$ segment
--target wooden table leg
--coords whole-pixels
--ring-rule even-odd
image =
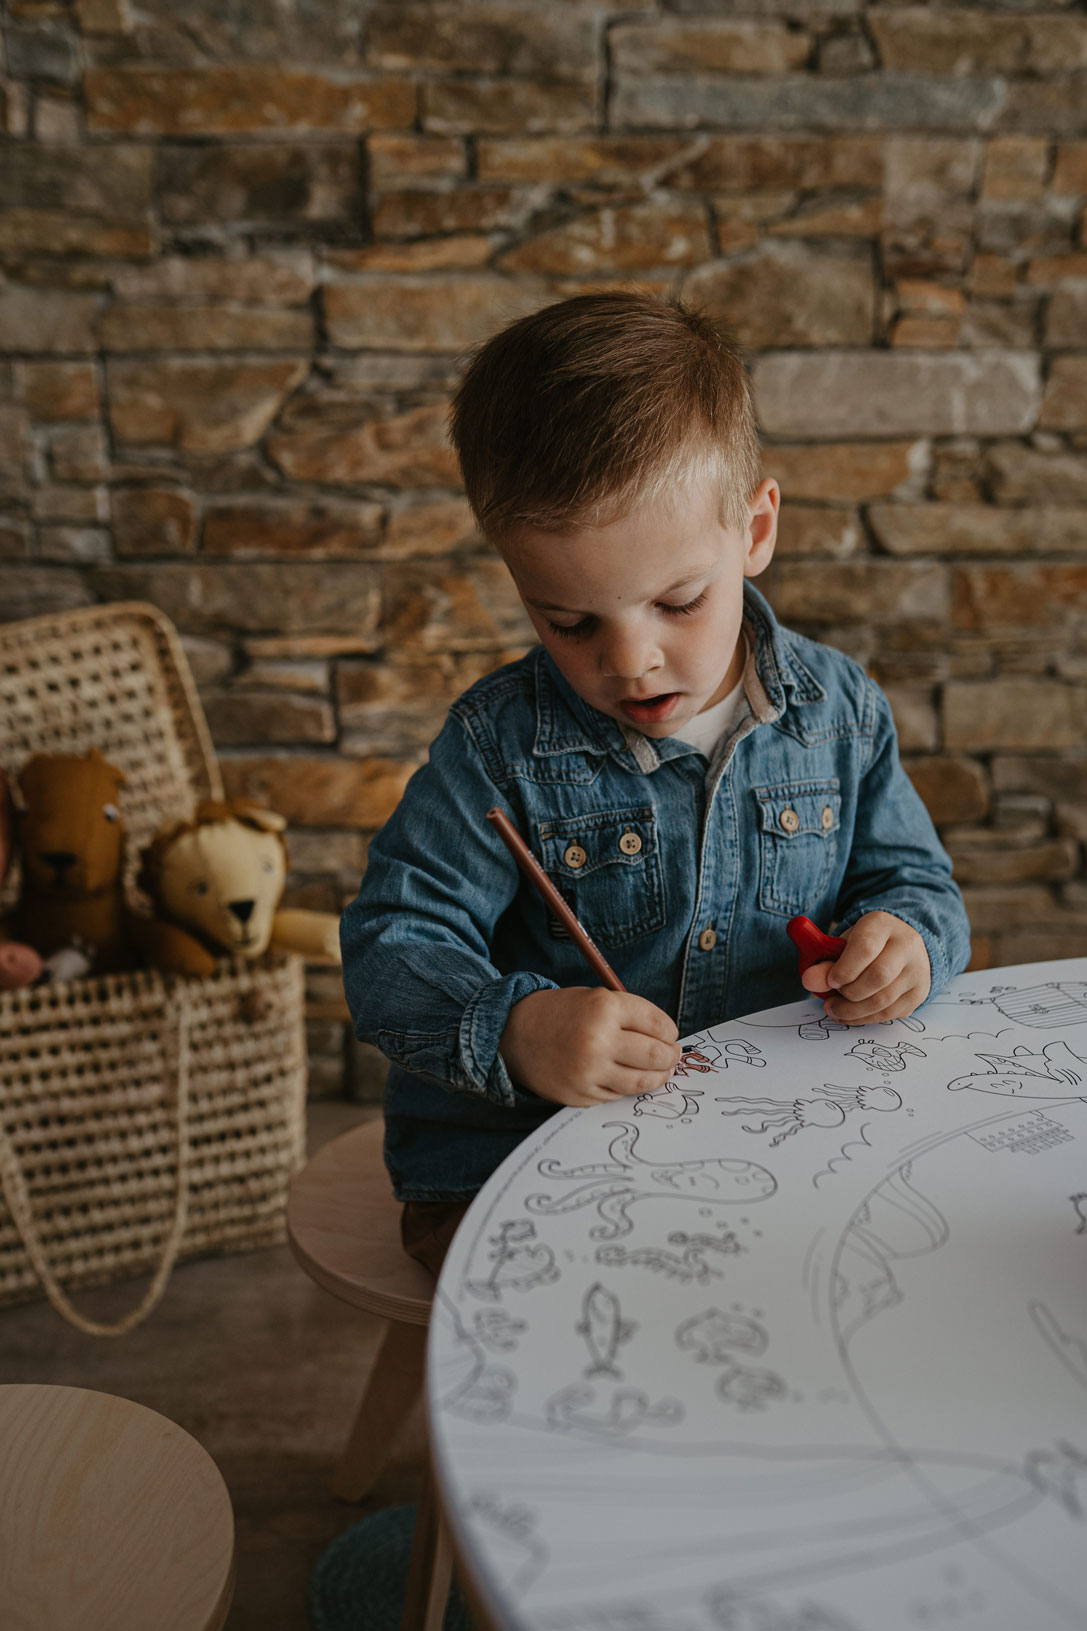
[[[401,1321],[391,1321],[383,1335],[372,1372],[358,1408],[347,1444],[331,1479],[331,1491],[336,1499],[353,1503],[361,1501],[376,1482],[400,1430],[422,1392],[427,1328]]]
[[[400,1631],[441,1631],[451,1584],[453,1561],[452,1545],[441,1511],[429,1450],[424,1465],[423,1481],[418,1507]]]

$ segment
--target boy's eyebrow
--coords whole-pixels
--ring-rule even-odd
[[[660,591],[658,597],[674,593],[678,590],[692,584],[712,572],[712,567],[706,566],[687,573],[679,580],[667,588]],[[541,612],[559,612],[570,613],[577,612],[579,608],[564,606],[557,603],[550,603],[526,596],[526,603]]]

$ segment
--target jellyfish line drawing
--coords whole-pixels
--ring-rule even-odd
[[[733,1097],[719,1098],[714,1101],[727,1107],[721,1113],[727,1115],[748,1115],[762,1118],[757,1125],[742,1124],[744,1132],[764,1133],[775,1127],[783,1129],[770,1140],[770,1148],[775,1147],[802,1128],[815,1127],[826,1129],[841,1126],[848,1112],[854,1110],[894,1111],[902,1107],[901,1095],[889,1088],[862,1086],[853,1089],[825,1083],[819,1095],[811,1098],[799,1097],[792,1101]]]
[[[553,1215],[595,1205],[602,1221],[589,1230],[590,1238],[598,1240],[618,1239],[634,1229],[628,1210],[637,1201],[666,1197],[707,1205],[751,1205],[769,1198],[777,1191],[777,1181],[766,1168],[744,1159],[710,1158],[685,1161],[656,1161],[637,1154],[640,1128],[623,1123],[605,1123],[619,1130],[609,1146],[610,1160],[565,1168],[555,1160],[540,1161],[537,1169],[543,1177],[566,1180],[586,1180],[564,1195],[533,1194],[525,1198],[525,1209],[536,1214]]]

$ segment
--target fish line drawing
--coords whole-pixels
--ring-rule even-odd
[[[623,1123],[604,1123],[620,1130],[609,1146],[610,1160],[567,1168],[554,1160],[539,1161],[537,1169],[543,1177],[567,1180],[588,1180],[572,1191],[557,1197],[541,1194],[526,1196],[524,1204],[527,1211],[550,1216],[594,1205],[602,1221],[589,1230],[591,1239],[617,1239],[630,1233],[634,1227],[628,1209],[638,1201],[665,1197],[708,1205],[751,1205],[771,1197],[777,1190],[777,1179],[764,1167],[743,1159],[714,1158],[686,1161],[656,1161],[637,1154],[640,1128]]]
[[[596,1399],[595,1390],[589,1385],[576,1383],[562,1389],[549,1400],[545,1407],[545,1416],[550,1426],[562,1429],[576,1428],[609,1438],[621,1437],[648,1423],[667,1425],[680,1422],[685,1414],[682,1404],[673,1398],[663,1398],[652,1404],[644,1392],[631,1388],[616,1389],[603,1409],[593,1410]]]
[[[1076,1235],[1087,1234],[1087,1193],[1081,1193],[1068,1197],[1079,1221],[1075,1231]]]
[[[707,1252],[718,1252],[725,1256],[734,1256],[746,1251],[735,1234],[728,1230],[721,1236],[702,1233],[690,1235],[682,1231],[673,1231],[667,1236],[668,1245],[683,1247],[682,1254],[657,1245],[629,1249],[619,1244],[605,1245],[598,1248],[595,1255],[598,1262],[609,1267],[643,1267],[684,1283],[701,1284],[712,1278],[722,1278],[725,1270],[707,1261]]]
[[[1014,1047],[1010,1055],[979,1052],[975,1056],[989,1066],[989,1071],[961,1076],[948,1083],[948,1092],[971,1090],[1003,1096],[1035,1098],[1084,1098],[1087,1061],[1075,1054],[1062,1039],[1046,1044],[1039,1054],[1022,1045]]]
[[[1025,1475],[1042,1494],[1054,1497],[1071,1518],[1082,1521],[1087,1515],[1087,1455],[1068,1440],[1057,1440],[1055,1449],[1036,1450],[1029,1453],[1024,1462]]]
[[[785,1396],[786,1385],[778,1373],[744,1363],[736,1353],[758,1357],[766,1350],[768,1339],[765,1328],[754,1318],[711,1308],[681,1323],[674,1334],[679,1351],[692,1354],[696,1361],[724,1367],[714,1386],[720,1398],[744,1411],[760,1410],[773,1400]]]
[[[922,1058],[928,1057],[922,1049],[911,1043],[905,1041],[894,1044],[885,1044],[861,1041],[848,1051],[850,1056],[858,1058],[870,1068],[879,1071],[901,1072],[906,1069],[906,1055]]]
[[[649,1093],[637,1095],[634,1101],[632,1112],[635,1117],[646,1116],[667,1120],[672,1120],[694,1115],[698,1113],[704,1090],[690,1087],[682,1087],[670,1079],[665,1084]]]
[[[620,1380],[622,1374],[615,1362],[619,1347],[630,1339],[637,1328],[637,1323],[622,1320],[619,1299],[598,1280],[587,1291],[583,1299],[581,1319],[575,1327],[576,1332],[584,1339],[589,1352],[591,1364],[583,1374],[590,1378],[599,1374],[606,1374]]]
[[[1067,1371],[1087,1388],[1087,1339],[1075,1336],[1063,1329],[1057,1317],[1046,1304],[1039,1300],[1034,1300],[1028,1306],[1028,1313],[1038,1333],[1052,1353]]]
[[[783,1129],[770,1140],[771,1149],[803,1128],[815,1127],[825,1129],[841,1126],[851,1110],[893,1111],[901,1108],[903,1100],[895,1090],[885,1087],[861,1086],[855,1089],[825,1083],[818,1096],[785,1101],[768,1098],[760,1099],[734,1097],[718,1098],[714,1101],[725,1106],[721,1113],[725,1115],[749,1115],[762,1118],[757,1125],[742,1124],[744,1132],[764,1133],[775,1127]]]
[[[498,1234],[489,1238],[491,1269],[487,1277],[466,1280],[465,1286],[473,1295],[492,1302],[500,1301],[503,1288],[524,1291],[556,1280],[559,1276],[553,1251],[547,1244],[536,1242],[536,1226],[530,1219],[514,1219],[500,1223]]]

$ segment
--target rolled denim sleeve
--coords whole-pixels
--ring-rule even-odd
[[[928,812],[901,765],[894,722],[887,699],[875,684],[868,680],[875,721],[870,757],[862,779],[850,859],[837,904],[838,928],[849,928],[866,913],[883,910],[896,916],[920,933],[930,959],[931,995],[935,995],[968,963],[970,952],[969,924],[959,889],[953,881],[951,861],[940,842]]]
[[[428,763],[413,775],[393,816],[373,839],[359,894],[342,915],[340,930],[345,989],[357,1039],[374,1044],[395,1064],[454,1093],[481,1096],[508,1106],[534,1097],[514,1084],[497,1049],[512,1005],[535,990],[554,988],[555,981],[529,971],[501,972],[489,959],[494,926],[517,892],[519,871],[484,816],[495,803],[509,804],[487,772],[467,727],[452,715],[431,748]]]

